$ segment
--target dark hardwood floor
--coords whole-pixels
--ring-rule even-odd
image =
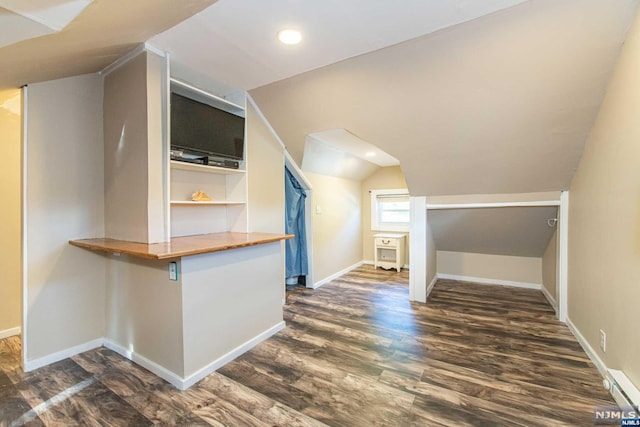
[[[27,374],[19,368],[20,343],[17,337],[0,340],[0,426],[25,425],[162,425],[295,426],[410,426],[525,426],[592,425],[593,406],[614,404],[601,385],[599,375],[565,325],[555,320],[553,311],[539,291],[439,280],[426,305],[408,303],[408,272],[394,273],[362,267],[316,290],[298,289],[288,292],[285,310],[286,329],[182,393],[147,371],[102,347]]]

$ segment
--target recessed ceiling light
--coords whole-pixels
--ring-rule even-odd
[[[302,36],[300,32],[296,30],[290,29],[285,29],[278,32],[278,39],[283,43],[289,45],[294,45],[300,43]]]
[[[376,152],[370,151],[371,152],[366,152],[365,155],[367,157],[372,157],[376,156]]]

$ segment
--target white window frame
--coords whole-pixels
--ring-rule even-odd
[[[409,232],[410,223],[398,225],[383,223],[379,223],[379,217],[378,200],[379,196],[406,196],[408,203],[410,195],[408,189],[388,189],[372,190],[370,191],[371,209],[371,231],[388,231]]]

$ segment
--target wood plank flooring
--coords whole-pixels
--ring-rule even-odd
[[[296,289],[287,293],[284,330],[182,393],[157,377],[106,348],[96,349],[27,374],[20,369],[20,343],[17,337],[0,340],[0,426],[115,425],[316,426],[524,426],[593,425],[593,406],[614,404],[602,387],[600,376],[567,328],[555,319],[553,311],[539,291],[439,280],[427,305],[408,303],[408,272],[389,272],[364,266],[316,290]]]

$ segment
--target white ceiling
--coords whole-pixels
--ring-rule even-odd
[[[331,129],[320,132],[312,133],[307,136],[307,143],[310,139],[318,141],[349,154],[381,167],[396,166],[400,164],[398,160],[384,151],[353,134],[345,129]]]
[[[358,156],[354,155],[335,147],[332,143],[326,143],[311,137],[307,137],[304,150],[304,156],[301,166],[302,171],[358,181],[362,181],[380,167]]]
[[[414,0],[344,0],[303,1],[289,0],[220,0],[212,6],[150,40],[152,45],[171,53],[172,62],[210,76],[230,86],[246,90],[270,83],[371,51],[395,44],[519,4],[526,0],[487,0],[479,1],[457,0],[434,1]],[[303,41],[297,46],[286,46],[277,41],[276,33],[287,26],[301,30]]]

